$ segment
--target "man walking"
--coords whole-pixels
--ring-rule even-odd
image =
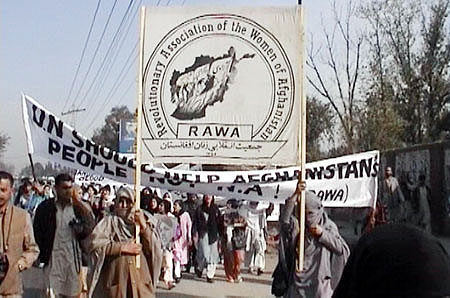
[[[383,204],[387,206],[387,218],[388,222],[400,222],[404,220],[404,204],[405,200],[397,179],[393,175],[391,167],[387,166],[385,170],[385,178],[382,183],[381,188],[381,200]]]
[[[35,242],[30,215],[23,209],[13,206],[11,202],[11,198],[13,193],[13,179],[12,175],[4,171],[0,171],[0,297],[22,297],[23,289],[22,280],[20,272],[30,267],[37,258],[39,253],[39,250]]]
[[[44,263],[44,272],[47,284],[47,294],[51,297],[78,297],[81,293],[81,247],[79,242],[88,236],[92,231],[95,225],[95,220],[90,207],[77,196],[73,196],[73,181],[71,176],[67,174],[60,174],[55,178],[56,200],[52,199],[47,200],[41,203],[36,211],[34,223],[34,230],[37,242],[41,251],[39,257],[41,263]]]

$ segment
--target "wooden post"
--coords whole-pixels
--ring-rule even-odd
[[[145,19],[146,12],[145,11],[145,7],[143,6],[140,11],[140,40],[139,63],[139,67],[138,74],[139,72],[138,85],[138,94],[136,130],[136,157],[135,180],[135,209],[138,210],[140,209],[140,203],[141,199],[140,196],[141,174],[141,148],[142,144],[141,137],[142,114],[143,94],[143,69],[144,41]],[[140,243],[140,226],[136,224],[136,236],[135,234],[136,243]],[[139,270],[140,266],[140,255],[136,255],[136,266]]]
[[[34,164],[32,158],[32,156],[29,152],[28,155],[30,163],[32,174],[35,184],[37,181],[37,177],[36,179]]]
[[[304,74],[305,57],[304,52],[304,39],[303,16],[304,12],[302,7],[298,7],[300,43],[300,66],[299,75],[300,81],[299,85],[300,99],[300,125],[299,148],[300,152],[299,157],[299,164],[301,169],[296,192],[297,192],[299,211],[298,217],[300,233],[298,243],[298,250],[299,252],[297,266],[297,272],[301,272],[304,268],[304,257],[305,221],[305,192],[303,186],[299,192],[300,184],[305,182],[306,172],[305,166],[306,162],[306,97],[304,91],[304,83],[305,79]]]

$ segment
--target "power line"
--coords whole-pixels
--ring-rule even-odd
[[[128,6],[116,31],[105,55],[101,63],[101,64],[96,73],[84,96],[78,106],[79,107],[81,106],[86,99],[93,86],[97,80],[102,70],[105,66],[105,63],[109,55],[116,44],[116,41],[118,36],[121,31],[123,24],[128,17],[129,12],[134,0],[131,0]]]
[[[103,103],[98,110],[98,111],[95,115],[92,120],[86,128],[86,129],[90,127],[91,127],[94,122],[98,117],[111,100],[113,96],[117,91],[119,87],[123,82],[126,76],[131,69],[138,56],[135,52],[138,47],[138,41],[132,51],[128,57],[126,62],[122,68],[120,73],[113,85],[114,86],[107,95]],[[134,58],[132,61],[131,58],[133,57],[133,53],[134,54]],[[131,63],[129,65],[130,59]]]
[[[76,79],[78,75],[82,61],[84,57],[87,46],[87,45],[89,41],[96,18],[101,2],[101,0],[98,0],[98,2],[95,11],[88,33],[82,52],[76,71],[73,79],[71,85],[70,90],[66,98],[63,110],[64,111],[71,95],[75,84]]]
[[[95,120],[100,114],[104,107],[111,101],[112,97],[112,95],[116,93],[118,89],[118,88],[122,83],[125,77],[124,75],[123,77],[119,84],[116,84],[114,89],[111,90],[109,94],[105,99],[105,101],[102,105],[99,111],[98,111],[93,119],[85,129],[86,129],[92,126]],[[121,102],[129,90],[133,85],[134,84],[132,83],[136,81],[134,80],[130,82],[130,83],[123,94],[120,98],[119,102]],[[127,69],[127,73],[130,71],[131,67],[134,64],[130,64]],[[157,4],[155,5],[159,6],[161,2],[161,0],[157,0]],[[133,61],[133,62],[137,59],[137,55],[136,55]],[[88,109],[88,111],[92,111],[92,109]],[[139,8],[139,6],[136,12],[136,13],[136,15]],[[116,81],[119,79],[120,75],[119,76]],[[142,0],[139,2],[141,3],[143,1]],[[127,33],[129,29],[130,28],[128,28]],[[124,66],[125,67],[126,63]],[[122,70],[124,69],[123,67]]]
[[[130,23],[126,34],[124,35],[119,48],[116,53],[116,54],[111,63],[107,64],[108,68],[105,74],[102,79],[102,83],[98,85],[98,87],[93,96],[92,96],[94,99],[99,97],[101,92],[106,84],[107,76],[108,78],[111,72],[112,68],[112,67],[117,59],[118,56],[120,52],[120,50],[125,43],[124,43],[130,28],[133,23],[134,17],[133,19]],[[135,17],[136,17],[137,13],[139,10],[139,6],[137,6]],[[92,104],[93,106],[93,100],[92,102],[91,100]],[[142,2],[142,1],[143,0],[139,1]]]
[[[133,85],[134,84],[136,84],[136,82],[138,79],[138,77],[135,77],[129,84],[125,90],[122,94],[122,96],[120,96],[118,103],[121,103],[125,97],[126,95]]]
[[[97,87],[93,93],[95,95],[94,98],[99,95],[99,94],[106,82],[106,78],[108,77],[111,70],[115,62],[122,47],[133,22],[134,17],[129,24],[125,34],[122,33],[125,31],[121,30],[123,25],[129,17],[129,11],[132,6],[133,0],[131,0],[127,9],[118,28],[108,49],[101,63],[101,64],[85,94],[78,106],[79,107],[84,103],[92,89],[95,83],[97,83]],[[115,51],[116,55],[111,59],[109,59],[110,63],[106,63],[108,58],[112,56]],[[139,10],[139,5],[135,12],[134,18]],[[119,46],[115,46],[119,44]],[[140,3],[143,1],[141,0]]]
[[[120,86],[124,79],[126,74],[128,74],[128,73],[133,65],[133,64],[134,63],[130,64],[125,74],[121,79],[121,82],[113,89],[112,90],[103,105],[98,111],[95,116],[86,128],[86,129],[92,126],[95,120],[99,118],[98,117],[111,100],[112,99],[114,94],[117,92],[118,88],[118,86]],[[136,55],[134,60],[132,61],[134,62],[136,61],[137,55]]]
[[[137,56],[137,54],[135,54],[138,44],[138,42],[136,42],[136,43],[132,50],[128,56],[120,72],[115,81],[112,85],[113,86],[108,94],[103,101],[104,102],[100,105],[101,107],[99,112],[104,108],[107,103],[112,91],[118,88],[118,86],[122,83],[123,79],[121,80],[122,75],[124,72],[126,68],[128,73],[129,69],[133,64],[133,63]],[[89,109],[89,111],[93,111],[93,107],[94,101],[92,101],[92,103]],[[133,56],[134,53],[134,58],[133,62],[129,65],[128,64],[130,60]],[[94,119],[98,116],[98,112],[94,118]],[[119,82],[120,79],[120,83]]]
[[[73,104],[74,106],[76,102],[89,74],[99,49],[102,42],[108,26],[112,15],[114,10],[117,3],[117,0],[115,0],[111,10],[110,11],[105,25],[99,41],[97,46],[95,50],[87,71],[84,77],[81,85],[76,95]]]

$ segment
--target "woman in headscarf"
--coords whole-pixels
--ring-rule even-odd
[[[218,207],[214,204],[214,197],[210,195],[204,195],[202,205],[196,209],[193,220],[193,231],[194,237],[197,241],[197,253],[196,258],[197,264],[196,273],[199,278],[201,278],[204,269],[206,268],[207,281],[211,283],[214,282],[213,278],[215,274],[216,266],[219,261],[218,243],[219,233],[218,222],[220,214]]]
[[[238,209],[239,205],[238,201],[235,199],[231,199],[227,201],[226,208],[220,218],[220,225],[222,240],[221,244],[224,260],[224,268],[226,277],[228,282],[234,282],[238,283],[242,282],[241,271],[241,264],[244,258],[244,251],[246,244],[246,234],[245,236],[246,219],[240,214]]]
[[[172,194],[169,192],[165,192],[162,198],[163,201],[168,201],[170,204],[170,209],[166,211],[169,212],[171,214],[173,214],[173,203]]]
[[[155,215],[155,217],[157,220],[157,227],[161,237],[162,261],[162,267],[160,279],[164,282],[168,290],[170,290],[174,287],[173,268],[173,255],[174,241],[177,224],[176,220],[172,213],[169,212],[171,206],[170,202],[166,200],[162,200],[159,204],[159,214]]]
[[[148,187],[146,187],[141,190],[141,197],[140,208],[144,210],[149,211],[149,207],[151,198],[153,197],[153,193],[151,189]]]
[[[174,270],[175,282],[179,282],[181,278],[181,266],[187,265],[189,257],[189,253],[188,249],[192,244],[192,239],[191,235],[192,223],[189,213],[183,210],[183,202],[180,200],[176,200],[174,203],[174,215],[176,216],[178,224],[177,227],[177,231],[175,234],[174,248],[173,252],[174,262]]]
[[[295,208],[296,195],[287,200],[284,209],[280,217],[280,240],[279,263],[274,273],[275,278],[272,287],[272,291],[278,289],[276,296],[303,298],[328,298],[332,296],[333,290],[338,282],[346,261],[349,254],[349,249],[343,238],[339,234],[338,229],[335,223],[329,219],[318,197],[313,193],[307,191],[305,204],[306,208],[305,229],[305,244],[304,267],[301,272],[296,272],[297,251],[299,232],[299,227],[296,216],[293,212]],[[285,285],[284,289],[280,289],[280,276]]]
[[[152,194],[148,205],[148,209],[147,209],[149,213],[153,215],[159,213],[159,208],[160,198],[156,195],[158,194]]]
[[[364,235],[359,240],[346,265],[340,281],[332,298],[376,298],[380,297],[387,298],[437,298],[450,297],[450,257],[438,240],[428,233],[415,227],[402,224],[386,224],[375,228],[372,232]]]
[[[86,248],[92,259],[93,268],[88,278],[90,282],[89,297],[131,298],[148,297],[155,297],[156,282],[159,275],[161,263],[161,244],[160,239],[151,216],[140,210],[134,211],[135,200],[133,190],[123,186],[117,191],[113,213],[103,218],[97,225],[85,244]],[[140,235],[142,244],[136,244],[135,239],[135,230],[136,224],[140,226]],[[140,269],[136,268],[136,255],[140,255]]]

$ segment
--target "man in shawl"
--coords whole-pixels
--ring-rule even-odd
[[[93,266],[89,279],[90,283],[89,297],[131,298],[155,297],[155,288],[161,265],[161,243],[151,216],[140,210],[134,210],[135,200],[133,191],[129,188],[123,187],[117,191],[113,213],[105,217],[99,222],[86,243],[87,251],[91,254]],[[140,234],[142,245],[135,242],[135,224],[140,226]],[[140,255],[140,269],[136,268],[136,255]]]
[[[334,293],[333,298],[433,298],[442,298],[450,296],[450,257],[440,242],[430,234],[414,226],[401,224],[387,224],[376,227],[373,231],[362,236],[352,252],[343,272],[341,279]]]
[[[305,246],[304,267],[302,272],[297,272],[295,266],[297,259],[297,249],[299,233],[299,227],[296,216],[293,212],[295,207],[296,195],[287,200],[283,211],[280,216],[280,241],[279,262],[274,273],[275,278],[272,287],[272,292],[279,286],[280,280],[285,283],[285,287],[281,292],[273,293],[277,296],[304,298],[331,298],[333,291],[338,282],[346,261],[349,254],[349,249],[343,238],[339,234],[338,229],[335,223],[329,219],[318,197],[314,193],[306,191]]]

